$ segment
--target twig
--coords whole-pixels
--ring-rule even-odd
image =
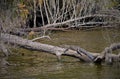
[[[42,37],[38,37],[31,40],[34,41],[38,40],[42,38],[47,38],[51,40],[52,39],[48,36],[40,36]]]

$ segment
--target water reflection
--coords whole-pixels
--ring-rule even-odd
[[[72,62],[67,63],[63,62],[53,62],[49,63],[38,63],[37,67],[36,65],[30,66],[13,66],[9,67],[8,71],[7,72],[3,70],[7,70],[5,69],[1,70],[1,72],[4,72],[2,76],[3,77],[0,77],[2,79],[2,78],[11,79],[16,79],[14,78],[18,79],[20,78],[21,79],[85,79],[83,78],[88,79],[119,79],[120,77],[120,71],[119,73],[120,69],[120,65],[117,64],[109,66],[107,65],[97,65],[86,63],[73,62],[71,63]],[[10,74],[7,74],[8,73]]]
[[[103,66],[101,65],[96,65],[95,67],[95,71],[97,79],[101,79],[103,70]]]

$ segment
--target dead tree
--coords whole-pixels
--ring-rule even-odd
[[[82,48],[78,47],[72,47],[70,46],[66,48],[67,47],[62,47],[54,46],[46,44],[43,44],[38,42],[34,42],[31,40],[24,39],[20,37],[13,35],[2,33],[1,34],[1,40],[5,41],[3,42],[8,42],[12,44],[16,44],[21,47],[31,50],[43,51],[47,53],[52,54],[57,56],[60,61],[61,59],[62,54],[64,56],[69,56],[80,59],[81,60],[85,62],[100,63],[104,61],[105,59],[107,63],[108,61],[109,63],[109,59],[108,58],[112,59],[113,61],[111,62],[114,62],[117,58],[118,62],[120,59],[120,55],[118,55],[120,54],[116,55],[108,52],[111,50],[112,51],[119,49],[120,49],[120,43],[114,44],[113,44],[102,52],[103,53],[92,53],[87,51]]]

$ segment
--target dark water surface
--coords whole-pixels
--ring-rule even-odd
[[[9,62],[16,65],[12,66],[5,67],[0,69],[0,79],[120,79],[120,64],[116,63],[115,63],[112,65],[106,65],[104,64],[100,65],[96,65],[89,63],[83,63],[76,59],[69,57],[62,57],[62,61],[60,62],[58,62],[55,56],[41,52],[25,50],[20,48],[21,49],[17,49],[13,50],[15,54],[10,57],[9,58]],[[120,42],[120,32],[117,30],[108,31],[104,30],[99,30],[95,31],[76,31],[60,32],[52,33],[50,36],[52,40],[47,39],[43,39],[39,40],[40,42],[54,45],[58,45],[57,46],[66,44],[69,45],[76,45],[88,50],[88,51],[95,52],[102,52],[106,46],[108,46],[112,43]],[[118,50],[117,52],[119,52]]]

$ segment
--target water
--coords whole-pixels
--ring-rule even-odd
[[[14,55],[10,56],[9,58],[9,62],[15,65],[13,66],[8,66],[0,69],[0,79],[120,79],[120,65],[119,63],[115,63],[112,65],[105,65],[107,64],[97,65],[89,63],[85,63],[81,62],[77,59],[69,57],[62,57],[62,61],[60,62],[58,62],[56,56],[51,55],[46,53],[34,51],[31,51],[19,48],[20,49],[14,49]],[[95,52],[101,52],[105,47],[110,45],[110,44],[115,42],[119,42],[120,40],[119,34],[120,32],[116,30],[108,30],[110,31],[103,30],[85,31],[78,30],[78,31],[59,32],[53,33],[50,36],[52,40],[47,39],[43,39],[39,40],[40,42],[54,45],[58,45],[57,46],[65,44],[70,45],[76,45],[88,50],[88,51]],[[118,36],[114,36],[114,34],[116,35]],[[108,40],[110,41],[107,41]]]

